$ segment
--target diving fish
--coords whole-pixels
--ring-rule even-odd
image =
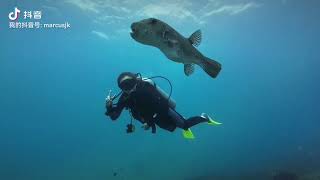
[[[196,64],[200,66],[205,72],[213,78],[217,77],[221,69],[221,64],[216,61],[209,58],[205,56],[195,48],[200,45],[202,39],[200,30],[198,30],[192,34],[189,38],[186,38],[179,33],[173,28],[164,22],[158,19],[154,18],[148,18],[131,24],[131,28],[132,32],[130,34],[133,39],[143,44],[153,46],[159,48],[165,55],[169,59],[175,62],[182,63],[184,64],[184,72],[187,76],[191,75],[194,71],[194,65]]]

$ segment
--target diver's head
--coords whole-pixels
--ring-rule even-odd
[[[118,85],[119,87],[124,93],[129,94],[135,91],[138,81],[138,75],[130,72],[123,72],[125,73],[121,73],[118,78]]]
[[[163,37],[162,36],[166,26],[165,26],[163,22],[155,18],[148,18],[131,24],[131,30],[132,30],[130,34],[133,39],[143,44],[155,46],[158,44],[159,44]]]

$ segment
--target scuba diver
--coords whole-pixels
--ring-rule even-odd
[[[127,125],[127,133],[134,133],[135,127],[132,122],[133,118],[141,122],[145,130],[152,129],[152,133],[156,133],[156,125],[163,129],[173,132],[177,127],[183,129],[183,136],[188,139],[193,139],[194,136],[190,129],[193,126],[205,122],[211,125],[220,125],[221,123],[215,121],[206,114],[202,112],[201,116],[197,116],[186,119],[175,110],[176,105],[175,101],[171,99],[172,87],[171,83],[166,77],[158,76],[143,79],[140,73],[137,74],[129,72],[125,72],[120,74],[117,80],[118,86],[122,91],[115,96],[111,96],[111,89],[106,99],[106,111],[105,115],[110,117],[112,120],[116,120],[120,115],[123,109],[125,108],[129,110],[131,115],[131,123]],[[155,83],[151,79],[155,78],[162,78],[168,81],[171,88],[169,96]],[[112,102],[119,97],[119,101],[115,104]]]

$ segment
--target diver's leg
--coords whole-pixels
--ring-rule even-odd
[[[184,117],[174,110],[175,109],[169,108],[168,113],[169,118],[175,123],[177,127],[182,128],[186,127],[185,126],[185,121]]]
[[[200,123],[207,122],[208,122],[208,119],[205,118],[201,116],[196,116],[192,117],[186,120],[185,123],[185,128],[183,129],[187,129],[191,127]]]
[[[200,116],[198,116],[192,117],[187,120],[181,115],[173,109],[169,108],[168,114],[169,112],[169,117],[173,120],[177,127],[187,130],[189,128],[197,124],[205,122],[208,122],[208,119],[204,117]]]

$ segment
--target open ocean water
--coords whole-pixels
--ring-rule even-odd
[[[13,1],[5,0],[0,3],[0,180],[106,180],[110,179],[133,180],[252,180],[289,180],[284,178],[276,179],[280,174],[291,173],[303,180],[320,180],[320,54],[320,2],[316,0],[303,1],[295,0],[229,0],[171,0],[129,0],[125,1],[99,0],[42,0],[19,0]],[[217,127],[202,124],[192,128],[197,139],[185,140],[178,129],[173,133],[158,129],[156,134],[142,130],[136,121],[136,133],[125,134],[125,127],[131,119],[127,111],[114,123],[104,115],[105,98],[110,88],[115,93],[119,91],[116,80],[119,74],[125,71],[139,72],[146,77],[160,75],[169,78],[173,86],[173,97],[177,102],[177,110],[186,117],[207,113],[224,124]],[[184,76],[182,65],[168,60],[158,49],[140,44],[133,40],[129,33],[131,23],[149,17],[156,17],[166,22],[187,37],[198,29],[202,30],[203,41],[198,49],[205,55],[220,62],[223,69],[215,80],[211,78],[198,66],[191,77]],[[10,27],[10,22],[32,22],[42,26],[29,28]],[[8,16],[17,7],[21,12],[17,20],[11,21]],[[156,82],[166,91],[170,90],[169,85],[160,78]],[[48,27],[52,24],[61,24],[70,23],[70,28]],[[41,18],[34,16],[34,11],[41,11]]]

